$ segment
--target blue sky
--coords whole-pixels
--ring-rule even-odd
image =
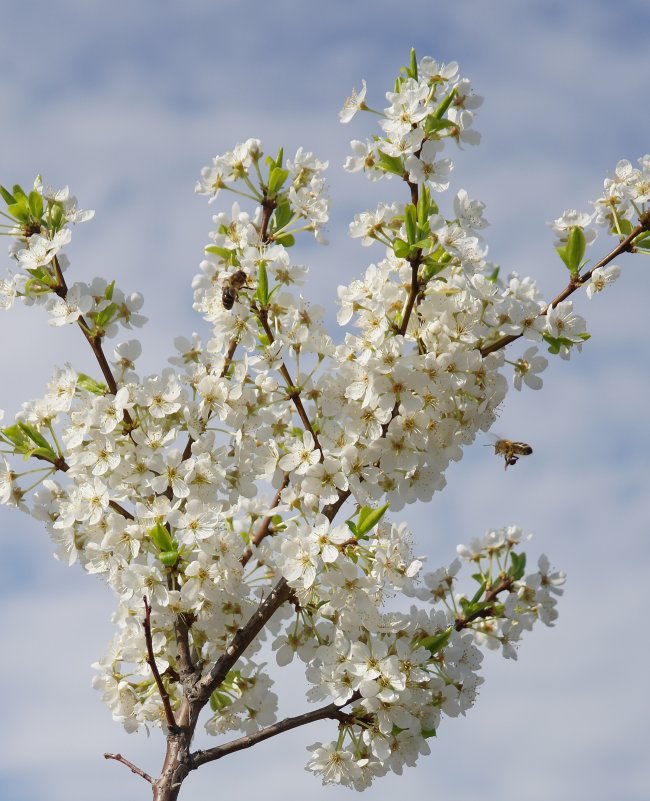
[[[51,185],[69,184],[83,206],[97,209],[96,220],[76,230],[70,251],[74,280],[113,277],[124,290],[142,290],[150,323],[142,333],[144,372],[161,368],[176,335],[201,329],[191,306],[191,285],[215,210],[192,192],[199,170],[214,155],[253,135],[271,149],[304,146],[330,162],[332,213],[328,248],[308,246],[292,255],[314,268],[307,294],[333,308],[337,287],[380,255],[347,239],[347,223],[355,212],[400,198],[396,182],[373,185],[340,169],[351,138],[363,138],[373,130],[370,116],[339,126],[337,112],[352,87],[367,79],[370,104],[379,107],[410,47],[444,61],[457,60],[485,101],[477,120],[483,144],[456,155],[454,185],[487,202],[489,256],[504,268],[535,276],[550,298],[566,281],[546,223],[570,207],[586,209],[619,159],[633,160],[650,151],[647,35],[650,9],[645,2],[552,1],[356,2],[112,2],[8,3],[0,27],[0,182],[30,184],[37,172]],[[377,783],[371,792],[378,800],[401,794],[527,801],[557,798],[646,801],[650,785],[647,746],[650,694],[644,676],[650,649],[639,624],[650,556],[647,308],[649,263],[641,255],[620,260],[624,275],[602,298],[576,301],[594,337],[572,364],[551,363],[541,392],[508,395],[497,429],[532,443],[535,454],[508,472],[479,442],[448,473],[448,487],[429,506],[407,510],[419,550],[435,566],[453,559],[455,545],[492,527],[516,522],[535,534],[529,554],[544,552],[570,576],[557,627],[524,639],[517,664],[488,657],[480,700],[466,719],[445,724],[419,767]],[[35,521],[0,508],[0,626],[4,637],[0,667],[4,721],[0,744],[0,801],[78,801],[149,797],[145,783],[100,755],[117,750],[155,774],[163,754],[160,734],[126,736],[90,687],[91,663],[100,656],[110,635],[111,594],[96,580],[53,560],[48,541]],[[272,801],[302,792],[315,799],[348,799],[348,791],[324,788],[303,770],[308,742],[330,736],[327,727],[291,733],[199,771],[183,791],[187,801],[237,793]],[[0,406],[10,414],[41,391],[55,363],[69,361],[83,371],[93,367],[76,330],[53,331],[37,310],[18,308],[0,316]],[[299,672],[279,682],[282,711],[293,715],[303,710]],[[598,258],[608,247],[603,236],[592,251]]]

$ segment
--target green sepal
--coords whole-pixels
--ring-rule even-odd
[[[115,286],[115,279],[108,284],[104,293],[104,297],[108,300],[112,300],[113,295]]]
[[[16,203],[16,199],[4,186],[0,185],[0,193],[5,201],[7,205],[12,205]]]
[[[77,387],[85,390],[95,395],[102,396],[106,394],[108,388],[105,384],[97,381],[86,374],[82,373],[79,373],[77,379]]]
[[[500,270],[500,266],[496,266],[492,272],[487,276],[487,280],[492,283],[497,283]]]
[[[38,446],[42,448],[53,452],[50,444],[40,433],[35,427],[30,424],[22,422],[18,422],[17,424],[24,433]]]
[[[377,509],[365,506],[359,510],[358,521],[356,526],[357,530],[356,534],[361,537],[366,534],[378,524],[390,506],[386,504]]]
[[[289,174],[289,171],[279,166],[276,166],[271,169],[269,177],[268,189],[269,195],[275,195],[281,188],[285,182]]]
[[[266,307],[269,299],[268,280],[268,276],[266,267],[264,264],[260,264],[258,270],[258,284],[256,292],[256,295],[262,307]]]
[[[160,552],[176,552],[175,544],[168,529],[158,521],[153,527],[149,529],[148,534],[153,543]]]
[[[452,628],[450,627],[442,632],[437,634],[428,636],[418,642],[418,645],[427,649],[433,657],[438,653],[438,652],[446,647],[451,636]]]
[[[565,246],[556,247],[556,251],[572,275],[577,275],[580,270],[586,246],[586,241],[583,228],[576,226],[571,229]]]
[[[379,161],[377,166],[387,172],[397,175],[401,177],[404,173],[404,169],[402,159],[399,157],[394,157],[387,154],[380,150],[379,153]]]
[[[513,580],[518,581],[523,577],[525,571],[526,559],[526,553],[518,554],[511,552],[510,555],[511,561],[511,565],[508,570],[508,574]]]
[[[437,735],[436,730],[434,729],[425,729],[421,730],[421,735],[424,739],[428,739],[432,737],[436,737]]]

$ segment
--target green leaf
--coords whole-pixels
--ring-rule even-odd
[[[378,167],[382,168],[385,171],[397,175],[401,177],[404,172],[402,158],[390,156],[379,150],[379,158]]]
[[[619,234],[619,230],[624,237],[630,234],[633,229],[631,221],[627,219],[619,219],[618,224],[618,230],[614,227],[611,229],[612,233]]]
[[[512,577],[515,580],[519,580],[524,576],[526,561],[526,554],[524,553],[519,555],[511,551],[510,555],[511,561],[511,565],[508,571],[508,575]]]
[[[7,205],[12,205],[16,203],[16,199],[4,186],[0,185],[0,193],[5,201]]]
[[[346,524],[354,536],[356,537],[358,533],[357,531],[357,527],[354,521],[352,520],[345,520]]]
[[[98,396],[102,396],[106,394],[108,388],[107,388],[106,384],[99,382],[84,373],[78,373],[77,386],[78,387]]]
[[[562,246],[556,247],[556,251],[572,275],[577,275],[580,269],[586,246],[586,242],[584,232],[581,227],[576,226],[571,228],[566,245]]]
[[[442,130],[456,127],[455,124],[446,119],[439,119],[433,115],[429,115],[424,122],[424,131],[427,136]]]
[[[436,730],[434,729],[424,729],[422,730],[421,731],[421,736],[426,739],[437,736]]]
[[[42,195],[35,190],[34,190],[29,193],[28,203],[30,211],[34,220],[36,221],[40,221],[43,213],[43,200]]]
[[[16,424],[0,429],[0,433],[4,436],[5,440],[14,446],[14,452],[19,453],[24,453],[31,449],[31,444],[28,438],[22,430],[19,425]]]
[[[410,252],[410,248],[407,242],[406,242],[400,238],[396,238],[393,242],[393,250],[396,257],[405,259],[408,258]]]
[[[271,169],[269,177],[268,188],[269,195],[274,195],[279,191],[286,180],[289,174],[288,170],[276,166]]]
[[[31,216],[27,200],[22,198],[14,204],[8,205],[7,210],[8,214],[21,223],[26,224],[30,221]]]
[[[445,269],[449,260],[442,261],[442,259],[437,260],[432,257],[427,257],[422,261],[423,267],[421,278],[422,282],[426,284],[434,277]]]
[[[114,303],[109,303],[106,307],[98,312],[94,316],[94,322],[97,328],[103,329],[112,321],[119,310],[119,306]]]
[[[43,459],[54,464],[57,460],[57,454],[50,447],[46,448],[38,447],[25,454],[25,459],[29,456],[34,456]]]
[[[235,252],[232,250],[214,245],[209,245],[204,248],[204,252],[218,256],[226,263],[230,265],[238,265],[238,263]]]
[[[25,192],[20,185],[16,184],[12,186],[12,192],[18,203],[22,200],[27,201],[27,196]]]
[[[417,230],[416,209],[414,204],[410,203],[405,206],[405,224],[408,244],[413,245],[417,239]]]
[[[179,556],[178,552],[175,550],[168,551],[161,551],[158,556],[162,564],[166,567],[173,567],[177,563]]]
[[[437,120],[441,120],[451,104],[457,92],[456,88],[453,88],[443,100],[441,101],[433,115]]]
[[[487,580],[478,573],[475,577],[479,583],[479,587],[475,594],[469,602],[470,605],[475,605],[483,595],[485,591],[487,584]]]
[[[56,230],[60,229],[64,222],[65,222],[63,208],[60,203],[54,203],[51,207],[49,213],[49,222],[52,229]]]
[[[377,509],[373,509],[365,506],[360,509],[358,517],[357,530],[359,536],[362,536],[366,534],[379,523],[382,518],[389,507],[389,503]]]
[[[232,704],[233,700],[227,693],[216,690],[211,695],[209,701],[210,707],[213,712],[216,712],[222,710]]]
[[[45,439],[35,427],[30,424],[22,422],[17,422],[20,428],[36,445],[49,450],[52,450],[50,443]]]
[[[295,243],[295,237],[291,234],[282,234],[282,235],[274,237],[274,241],[282,245],[286,248],[292,247]]]
[[[153,527],[149,529],[148,534],[151,540],[160,552],[168,552],[175,551],[175,544],[168,529],[158,521]]]
[[[276,207],[273,213],[270,228],[271,232],[277,231],[289,224],[293,216],[293,212],[287,200],[282,200]]]
[[[258,270],[258,283],[256,295],[262,307],[266,307],[269,299],[268,280],[267,270],[265,264],[260,264]]]
[[[431,635],[426,637],[417,644],[427,649],[431,654],[433,656],[441,650],[445,648],[447,645],[451,636],[452,628],[450,627],[442,632],[435,635]]]
[[[411,48],[410,53],[410,62],[409,67],[407,71],[408,76],[416,80],[418,79],[417,60],[415,48]]]
[[[429,218],[431,214],[431,207],[430,191],[427,185],[423,185],[418,198],[417,209],[417,223],[421,230],[429,232]]]

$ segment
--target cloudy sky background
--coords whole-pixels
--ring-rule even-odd
[[[330,162],[329,180],[333,202],[328,249],[304,243],[291,257],[314,266],[307,295],[329,306],[333,322],[336,288],[381,255],[347,239],[347,224],[355,212],[403,197],[397,181],[374,185],[340,170],[351,138],[363,138],[373,131],[370,114],[340,127],[337,112],[353,86],[369,81],[369,104],[379,108],[411,46],[442,61],[456,60],[486,101],[477,118],[483,145],[455,154],[454,185],[487,202],[489,256],[504,268],[535,276],[549,299],[567,282],[546,224],[567,208],[587,209],[618,160],[650,153],[647,32],[650,10],[642,0],[546,2],[460,0],[456,2],[244,2],[144,0],[138,2],[39,1],[5,5],[0,33],[0,183],[30,185],[37,172],[51,185],[69,184],[83,207],[96,209],[96,219],[73,232],[71,282],[101,275],[145,294],[142,373],[161,369],[176,335],[202,329],[191,307],[191,285],[216,208],[192,193],[201,165],[251,135],[261,138],[270,153],[303,145]],[[407,510],[421,552],[433,567],[452,560],[456,545],[497,526],[516,522],[535,534],[529,557],[544,551],[569,577],[556,628],[536,631],[522,644],[518,663],[487,657],[480,700],[465,720],[444,722],[430,756],[401,776],[380,780],[371,792],[374,798],[411,797],[532,801],[556,798],[646,801],[650,784],[647,750],[650,714],[645,599],[650,548],[647,315],[650,264],[643,256],[625,257],[620,282],[592,302],[576,299],[594,337],[572,363],[551,362],[542,392],[509,395],[497,427],[500,433],[532,443],[536,453],[509,471],[479,442],[448,473],[448,487],[430,506]],[[111,633],[112,598],[99,581],[53,560],[49,543],[35,520],[0,509],[0,683],[4,721],[0,738],[0,801],[98,801],[150,797],[144,782],[100,755],[118,751],[156,775],[164,752],[161,733],[125,735],[90,687],[92,662],[102,654]],[[240,794],[275,801],[308,793],[311,799],[350,799],[350,791],[326,788],[304,770],[307,743],[334,736],[328,724],[288,734],[196,772],[181,795],[189,801]],[[0,316],[0,404],[10,418],[22,401],[40,394],[54,365],[69,361],[83,371],[94,367],[76,328],[52,330],[40,312],[20,307]],[[304,712],[298,672],[280,681],[282,714]],[[601,235],[591,254],[599,259],[610,244]]]

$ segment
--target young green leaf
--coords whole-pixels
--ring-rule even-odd
[[[441,650],[445,648],[447,645],[451,636],[452,628],[450,627],[442,632],[435,635],[430,635],[419,642],[419,645],[427,649],[431,654],[433,656]]]
[[[520,580],[524,576],[526,561],[526,554],[524,553],[519,555],[512,551],[510,554],[511,561],[511,565],[508,571],[508,575],[516,581]]]
[[[362,507],[359,512],[357,526],[357,532],[358,536],[363,536],[378,524],[390,506],[386,504],[377,509],[373,509],[370,507]]]

